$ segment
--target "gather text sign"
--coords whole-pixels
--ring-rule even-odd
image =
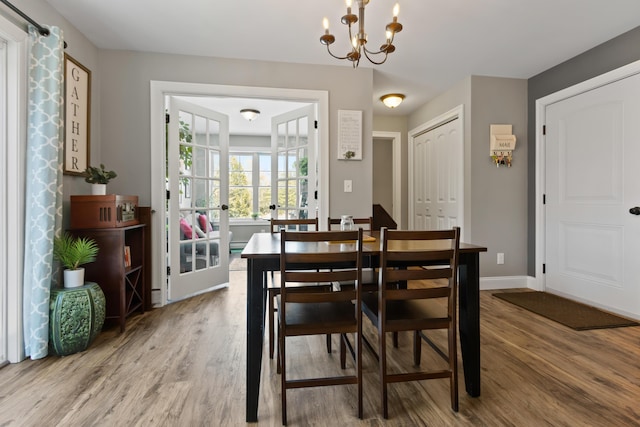
[[[89,164],[90,132],[90,103],[91,81],[91,72],[71,57],[65,53],[65,133],[64,166],[63,173],[71,175],[82,175]]]

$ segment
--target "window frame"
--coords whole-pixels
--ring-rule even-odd
[[[251,186],[234,186],[229,183],[229,190],[231,194],[231,188],[251,188],[252,198],[252,207],[251,212],[260,212],[259,200],[260,188],[272,187],[271,182],[266,186],[260,186],[260,157],[265,156],[271,159],[273,155],[271,151],[270,147],[230,147],[228,156],[229,158],[229,174],[231,174],[230,161],[232,156],[243,156],[252,155]],[[257,221],[262,222],[268,222],[269,218],[258,218],[254,220],[251,216],[239,218],[229,215],[229,223],[232,224],[244,223],[250,221],[253,223]],[[271,171],[269,171],[269,179],[271,180]]]

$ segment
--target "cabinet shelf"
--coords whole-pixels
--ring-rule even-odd
[[[68,230],[72,234],[79,237],[87,237],[95,240],[99,248],[96,261],[85,265],[85,280],[98,283],[105,295],[106,303],[106,319],[118,320],[121,332],[125,330],[126,318],[136,311],[145,312],[145,276],[144,272],[145,249],[145,224],[139,224],[125,227],[111,228],[86,228]],[[125,246],[129,246],[131,266],[126,268],[124,258]]]

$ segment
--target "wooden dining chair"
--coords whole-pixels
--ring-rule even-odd
[[[281,377],[282,423],[287,425],[287,414],[286,397],[288,389],[321,386],[356,384],[358,399],[358,416],[361,420],[363,415],[362,394],[362,321],[360,282],[362,271],[362,229],[354,231],[295,232],[281,231],[280,280],[280,294],[276,297],[278,308],[278,355],[277,359]],[[355,348],[353,373],[341,375],[287,380],[287,337],[314,335],[340,334],[340,362],[342,369],[346,369],[346,334],[354,334]],[[297,292],[295,288],[289,288],[290,284],[330,283],[342,280],[354,281],[355,285],[351,291],[333,292],[329,289],[316,286],[314,292]],[[299,367],[296,371],[305,371]],[[304,363],[310,363],[310,358]]]
[[[265,281],[267,285],[269,338],[269,358],[273,359],[275,344],[275,323],[274,319],[277,311],[275,304],[275,297],[280,293],[280,284],[275,282],[275,276],[273,271],[271,271],[271,281],[268,281],[265,272]],[[272,218],[270,222],[270,233],[278,233],[283,229],[290,231],[319,231],[318,218],[306,219],[274,219]],[[297,291],[302,292],[311,291],[310,286],[299,286]],[[327,350],[331,353],[331,337],[327,336]]]
[[[379,372],[381,384],[382,411],[384,418],[388,418],[387,388],[389,383],[445,378],[449,378],[451,407],[454,411],[458,411],[457,339],[456,330],[457,276],[459,253],[459,227],[449,230],[427,231],[400,231],[383,228],[381,232],[380,281],[377,293],[363,295],[362,310],[378,329]],[[413,360],[416,367],[420,367],[422,338],[447,362],[447,368],[391,373],[387,373],[387,349],[386,340],[387,332],[413,331]],[[422,330],[446,330],[448,336],[446,352],[439,348]],[[400,288],[388,287],[386,283],[407,283]]]

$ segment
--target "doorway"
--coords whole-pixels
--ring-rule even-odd
[[[151,141],[164,141],[164,97],[169,96],[212,97],[246,98],[257,99],[268,99],[317,104],[318,130],[318,164],[318,211],[321,218],[328,216],[328,154],[329,150],[328,135],[328,93],[324,91],[249,87],[151,81]],[[161,250],[167,247],[168,242],[164,226],[167,222],[165,203],[166,190],[164,164],[165,151],[163,143],[156,143],[151,146],[151,203],[154,214],[152,238],[155,243],[151,249],[152,253],[152,294],[154,306],[161,306],[167,303],[167,262],[166,251]]]
[[[538,232],[544,234],[544,290],[591,304],[627,316],[640,318],[640,287],[637,280],[640,268],[635,259],[640,249],[640,205],[640,186],[636,184],[635,170],[640,159],[640,146],[636,143],[640,136],[640,129],[637,118],[640,113],[640,67],[635,72],[622,77],[619,70],[609,77],[611,73],[581,85],[580,89],[564,91],[539,100],[542,115],[540,123],[546,129],[538,147],[543,149],[544,184],[542,188],[545,201],[543,208],[544,228]],[[629,72],[633,68],[623,67]]]
[[[391,214],[399,229],[403,228],[402,220],[401,157],[401,132],[373,131],[373,186],[373,204],[380,204]],[[389,159],[392,159],[391,164],[391,168],[389,168]],[[377,194],[380,188],[382,188],[381,194]]]

